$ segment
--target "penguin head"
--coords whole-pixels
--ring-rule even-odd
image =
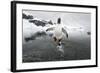
[[[57,24],[61,24],[61,18],[58,18],[57,23]]]

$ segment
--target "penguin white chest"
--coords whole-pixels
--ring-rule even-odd
[[[62,38],[62,27],[61,26],[57,26],[54,31],[54,36],[59,39]]]

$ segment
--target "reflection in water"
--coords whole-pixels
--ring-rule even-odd
[[[62,41],[62,45],[64,52],[64,56],[60,56],[61,54],[60,55],[58,50],[57,52],[57,46],[56,48],[55,44],[52,39],[46,36],[47,37],[42,37],[42,38],[30,41],[24,44],[23,45],[23,62],[35,62],[50,61],[57,61],[72,60],[81,60],[90,59],[91,55],[90,56],[91,51],[90,53],[91,49],[90,50],[91,46],[90,48],[91,45],[90,44],[91,40],[90,42],[90,36],[89,36],[85,33],[81,33],[81,35],[75,35],[75,34],[74,32],[73,36],[70,35],[73,33],[69,34],[70,38],[66,39],[68,40],[64,39]]]

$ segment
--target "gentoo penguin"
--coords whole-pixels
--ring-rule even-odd
[[[63,27],[62,23],[61,22],[61,18],[58,18],[56,26],[51,28],[48,28],[47,31],[53,30],[54,31],[53,36],[54,42],[56,43],[58,51],[62,54],[59,55],[64,56],[64,50],[61,42],[63,37],[63,34],[65,34],[68,39],[68,33],[67,32]]]

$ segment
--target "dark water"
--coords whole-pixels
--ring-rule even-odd
[[[86,60],[91,58],[91,52],[90,37],[87,37],[83,38],[77,38],[66,40],[61,41],[63,42],[64,50],[64,57],[61,57],[58,51],[57,50],[56,46],[52,39],[45,38],[41,39],[33,40],[28,42],[24,44],[23,45],[23,61],[24,63],[31,62],[36,62],[51,61],[63,61],[67,60],[65,61],[70,60]]]

